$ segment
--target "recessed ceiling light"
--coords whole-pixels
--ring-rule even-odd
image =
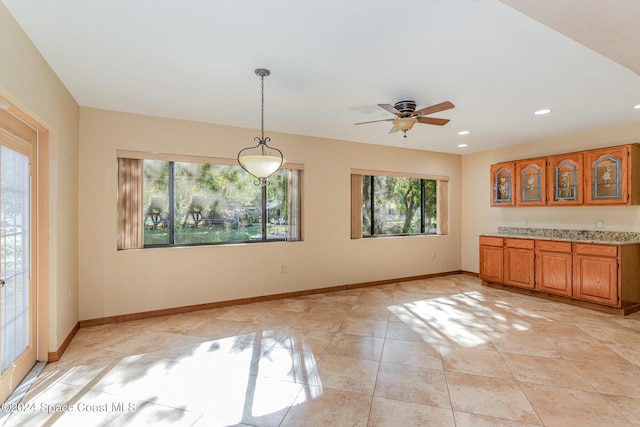
[[[640,109],[640,104],[638,104],[633,107],[636,109]]]
[[[460,148],[464,148],[468,146],[468,144],[464,144],[465,143],[461,144],[458,144],[457,147]]]
[[[466,130],[462,130],[464,131],[460,131],[459,130],[458,135],[466,135],[470,134],[470,131]]]
[[[541,109],[534,112],[535,115],[544,115],[549,113],[553,110],[549,109]]]

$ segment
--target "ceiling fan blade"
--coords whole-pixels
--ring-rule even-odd
[[[399,111],[393,106],[389,104],[378,104],[378,106],[395,115],[400,116],[403,114]]]
[[[416,111],[411,115],[416,116],[426,115],[454,108],[454,104],[448,101],[446,101],[441,103],[427,107],[421,109]]]
[[[386,119],[378,120],[363,122],[355,123],[354,125],[366,124],[371,123],[381,122],[388,121],[392,121],[396,119],[392,118],[389,118],[391,119]]]
[[[418,117],[416,118],[418,122],[424,124],[428,124],[442,126],[446,124],[451,120],[447,119],[435,118],[427,117]]]
[[[390,133],[388,134],[394,133],[399,131],[399,128],[398,128],[394,125],[388,133]]]

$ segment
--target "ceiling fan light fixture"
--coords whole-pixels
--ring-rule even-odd
[[[417,119],[413,117],[403,117],[393,120],[393,122],[394,126],[400,130],[405,132],[411,129],[413,126],[417,121]]]
[[[264,77],[269,76],[271,71],[260,68],[255,70],[255,74],[261,77],[261,136],[253,138],[259,145],[242,149],[238,154],[237,159],[240,166],[247,172],[258,179],[257,185],[268,186],[268,178],[278,171],[286,161],[282,153],[279,149],[269,146],[270,138],[264,136]]]
[[[355,123],[357,125],[379,122],[392,122],[394,126],[389,132],[390,134],[400,131],[404,132],[404,138],[406,138],[406,132],[412,128],[414,124],[418,123],[442,126],[448,123],[449,119],[434,118],[424,116],[434,113],[451,109],[455,107],[453,103],[447,101],[417,110],[415,109],[417,104],[413,101],[399,101],[395,105],[385,104],[378,104],[378,106],[397,117],[386,119]]]

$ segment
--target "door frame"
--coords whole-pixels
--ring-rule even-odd
[[[36,205],[32,212],[36,217],[35,242],[34,254],[35,260],[33,275],[36,281],[35,287],[36,293],[36,361],[48,361],[49,345],[49,273],[50,269],[49,254],[49,168],[51,134],[49,129],[32,115],[25,112],[27,110],[17,107],[18,102],[13,102],[0,93],[0,101],[8,105],[8,112],[33,128],[37,131],[37,140],[35,149],[36,167],[32,172],[32,179],[36,179]]]

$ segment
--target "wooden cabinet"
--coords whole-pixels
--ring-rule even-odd
[[[619,314],[628,314],[640,310],[640,244],[615,245],[505,237],[480,236],[480,278],[486,282],[520,288],[522,292],[530,292],[538,295],[549,294],[548,298],[568,298],[577,304],[594,303],[601,307],[607,306],[608,311]]]
[[[487,281],[499,283],[502,283],[503,279],[503,238],[499,237],[488,237],[482,236],[480,239],[480,278]]]
[[[571,242],[567,242],[547,241],[541,240],[535,242],[536,254],[536,284],[535,288],[540,291],[563,296],[572,296],[572,285],[573,281],[572,272],[573,258]]]
[[[491,165],[491,206],[514,206],[515,202],[514,186],[515,174],[515,162],[508,162]]]
[[[545,205],[547,189],[545,184],[546,180],[546,158],[540,158],[515,162],[516,172],[515,186],[516,192],[516,205],[521,206],[526,206]]]
[[[505,207],[516,206],[611,205],[640,205],[640,144],[630,144],[626,145],[539,158],[498,163],[491,166],[491,206]]]
[[[585,163],[587,167],[585,173],[585,177],[587,185],[587,190],[585,198],[588,204],[626,204],[629,199],[629,184],[628,180],[629,172],[629,147],[623,146],[585,152]]]
[[[576,243],[575,245],[574,266],[574,277],[573,282],[574,296],[579,299],[617,307],[619,302],[618,277],[618,246]]]
[[[583,162],[583,153],[574,153],[560,156],[553,156],[548,158],[547,181],[548,205],[576,205],[583,204],[583,183],[584,179]]]
[[[510,285],[530,289],[534,289],[534,240],[528,239],[524,239],[504,238],[504,272],[503,283]]]

